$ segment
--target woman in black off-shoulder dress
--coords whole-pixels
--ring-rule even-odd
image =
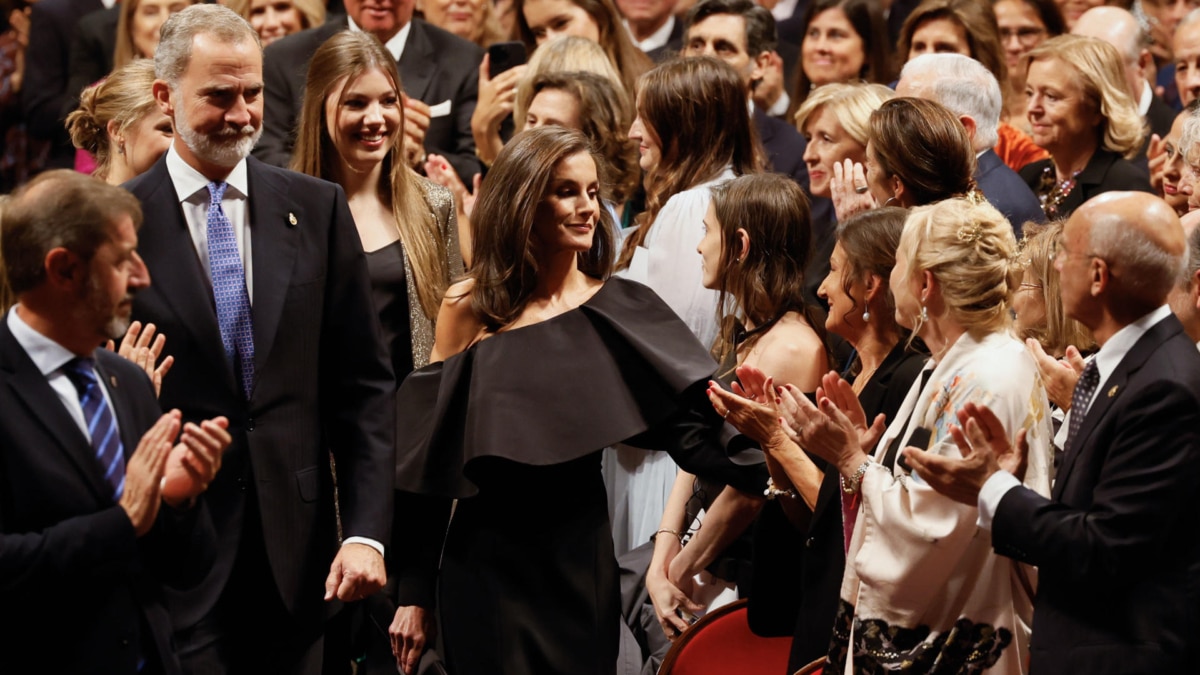
[[[473,221],[473,265],[468,279],[450,288],[439,315],[432,365],[413,373],[400,389],[398,407],[406,436],[399,449],[397,482],[401,489],[458,501],[442,550],[437,599],[447,661],[452,674],[614,673],[620,616],[617,576],[600,465],[600,449],[619,441],[670,449],[681,466],[754,493],[766,481],[760,453],[723,424],[703,395],[716,364],[674,313],[649,289],[634,282],[606,278],[611,264],[611,224],[599,201],[596,163],[580,133],[550,126],[519,134],[502,152],[481,189]],[[400,585],[433,583],[415,570]],[[436,553],[442,540],[412,542]]]

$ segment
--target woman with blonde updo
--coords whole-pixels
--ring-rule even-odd
[[[902,449],[911,445],[940,455],[962,456],[950,433],[967,404],[985,404],[994,411],[1012,440],[1023,430],[1029,449],[1024,485],[1042,494],[1049,494],[1050,422],[1046,397],[1034,359],[1011,333],[1010,300],[1021,275],[1011,225],[993,206],[968,199],[950,199],[911,211],[904,227],[890,280],[897,322],[925,342],[933,356],[884,432],[882,419],[868,420],[850,385],[833,373],[826,375],[816,406],[789,385],[782,390],[782,413],[793,441],[829,462],[841,476],[842,490],[859,501],[844,500],[849,537],[844,580],[825,672],[1024,673],[1032,608],[1033,582],[1025,565],[993,552],[989,537],[979,536],[978,511],[935,492],[906,463]]]
[[[152,95],[151,88],[155,78],[153,61],[140,59],[117,70],[105,80],[85,90],[81,96],[80,107],[67,117],[66,126],[76,148],[87,151],[95,158],[96,168],[92,175],[114,185],[119,185],[148,170],[170,146],[173,135],[171,119],[162,112]]]

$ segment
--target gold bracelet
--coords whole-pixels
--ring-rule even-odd
[[[851,495],[856,494],[860,491],[863,478],[868,467],[872,462],[869,458],[861,464],[848,481],[844,476],[840,477],[840,481],[843,492]]]
[[[680,541],[681,545],[683,540],[683,535],[679,532],[674,530],[668,529],[660,529],[650,536],[650,543],[655,543],[657,538],[658,534],[663,533],[667,533],[673,535]]]
[[[478,159],[483,166],[490,169],[493,163],[488,161],[481,155],[478,145],[475,149],[475,154]]]

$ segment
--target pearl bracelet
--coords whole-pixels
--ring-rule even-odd
[[[795,499],[798,496],[794,489],[781,489],[776,486],[772,477],[768,477],[766,488],[763,493],[767,500],[773,500],[779,497],[787,497]]]

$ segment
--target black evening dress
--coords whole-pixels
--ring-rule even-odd
[[[751,492],[761,490],[762,454],[722,423],[703,394],[717,366],[681,320],[647,286],[614,277],[580,307],[534,325],[501,332],[452,357],[412,373],[398,392],[398,409],[406,436],[398,442],[398,489],[458,501],[442,552],[437,599],[447,662],[455,675],[613,674],[616,668],[620,614],[618,579],[600,464],[600,449],[620,441],[647,448],[666,448],[683,468]]]

